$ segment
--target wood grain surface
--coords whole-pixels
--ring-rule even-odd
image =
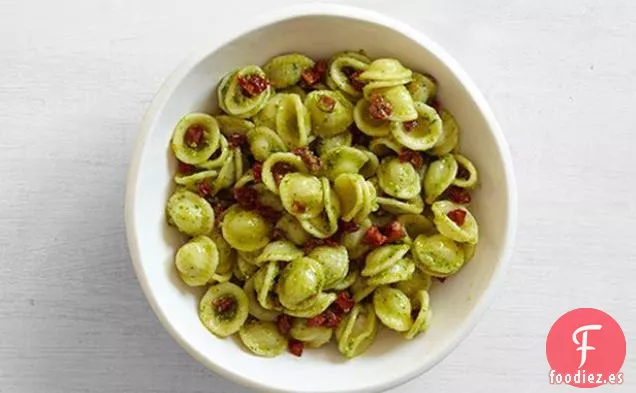
[[[250,391],[211,373],[186,354],[158,324],[136,282],[125,243],[123,212],[126,171],[142,114],[164,78],[188,52],[198,47],[230,23],[295,1],[285,0],[226,2],[215,0],[94,0],[0,0],[0,393],[79,392],[241,393]],[[544,339],[552,323],[563,313],[577,307],[599,307],[614,316],[622,326],[628,341],[624,386],[602,387],[598,391],[636,392],[636,311],[636,164],[636,3],[630,0],[547,0],[469,1],[360,0],[346,2],[384,12],[428,33],[460,61],[485,94],[500,121],[513,154],[520,198],[519,225],[515,252],[504,285],[483,320],[459,348],[431,372],[397,389],[393,393],[448,392],[543,392],[573,390],[549,385]]]

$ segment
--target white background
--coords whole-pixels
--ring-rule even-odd
[[[209,372],[190,357],[164,331],[149,308],[134,277],[125,242],[123,216],[125,176],[140,119],[161,82],[185,55],[230,24],[293,1],[142,0],[0,0],[0,392],[80,392],[243,393],[249,391]],[[613,315],[622,326],[628,341],[628,356],[623,368],[626,382],[622,387],[603,387],[596,391],[636,391],[636,288],[636,3],[631,0],[472,0],[365,0],[346,2],[371,8],[399,18],[428,34],[456,57],[484,92],[500,122],[513,154],[520,199],[519,224],[515,253],[503,287],[479,325],[454,353],[429,373],[391,392],[399,393],[442,392],[548,392],[574,389],[548,386],[544,339],[551,325],[562,313],[577,307],[597,307]]]

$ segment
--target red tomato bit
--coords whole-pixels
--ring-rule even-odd
[[[278,316],[277,321],[277,325],[278,329],[281,334],[285,335],[289,334],[290,331],[292,326],[292,317],[289,317],[291,316],[284,314],[282,314]]]
[[[283,177],[287,174],[295,171],[295,168],[289,164],[281,162],[277,162],[279,163],[274,164],[272,168],[272,173],[275,181],[277,185],[282,181]]]
[[[297,214],[301,214],[305,212],[306,208],[306,206],[300,202],[295,200],[292,203],[292,208],[293,212]]]
[[[238,83],[244,96],[250,97],[254,97],[260,94],[267,89],[270,85],[269,81],[265,78],[257,74],[250,74],[252,75],[242,76],[238,77]]]
[[[407,132],[411,132],[414,128],[418,126],[418,121],[416,120],[411,120],[413,121],[403,122],[403,125],[405,129]]]
[[[379,247],[383,245],[387,241],[387,237],[381,233],[377,226],[371,226],[365,234],[363,241],[373,247]]]
[[[283,240],[286,238],[285,233],[281,228],[274,228],[272,231],[271,236],[273,240]]]
[[[233,192],[234,197],[239,205],[244,209],[249,210],[255,210],[258,206],[258,192],[254,188],[247,186],[243,186],[245,187],[235,188]]]
[[[213,302],[213,306],[215,307],[217,313],[224,313],[230,310],[236,306],[236,302],[234,298],[230,297],[222,297],[217,299]]]
[[[330,308],[323,312],[325,319],[323,326],[331,328],[335,328],[336,327],[341,323],[343,318],[342,315],[340,315],[336,313]]]
[[[200,147],[204,140],[205,129],[202,125],[198,124],[193,124],[188,127],[185,133],[184,138],[185,143],[190,147],[195,149]]]
[[[298,148],[292,149],[292,153],[300,157],[311,173],[318,173],[322,167],[322,163],[320,159],[311,150],[306,147],[302,147]]]
[[[453,222],[459,226],[461,226],[464,224],[466,215],[466,211],[462,209],[455,209],[446,214]]]
[[[178,172],[185,175],[189,175],[195,172],[196,171],[196,167],[192,165],[184,163],[185,162],[179,161],[178,162]]]
[[[392,115],[392,107],[391,103],[386,100],[382,95],[378,93],[373,93],[370,98],[370,104],[368,110],[370,117],[377,120],[385,120]]]
[[[243,146],[247,143],[247,139],[246,135],[237,133],[233,133],[229,138],[229,146],[232,148],[236,148],[242,146]]]
[[[323,112],[327,113],[331,113],[335,110],[336,100],[328,96],[324,95],[322,96],[321,96],[317,104],[318,108]]]
[[[455,186],[451,186],[446,192],[448,199],[456,203],[461,204],[467,204],[471,202],[471,196],[469,192],[465,189],[460,187]]]
[[[300,341],[294,339],[290,339],[288,343],[288,349],[291,354],[298,357],[301,357],[303,352],[304,346],[304,344]]]
[[[281,217],[281,213],[276,210],[270,206],[264,205],[257,202],[256,211],[265,219],[270,222],[274,223],[278,221]]]
[[[402,149],[399,155],[399,159],[401,163],[409,162],[417,169],[422,168],[420,167],[424,164],[424,160],[422,156],[419,152],[408,149]]]
[[[384,226],[383,231],[387,238],[386,243],[390,243],[401,239],[405,237],[406,233],[401,223],[397,221],[393,221]]]
[[[212,196],[212,188],[208,183],[204,182],[197,184],[197,188],[199,195],[206,199]]]
[[[258,161],[256,161],[253,165],[251,169],[252,171],[252,175],[256,183],[261,183],[262,181],[262,163]]]
[[[345,313],[350,311],[353,307],[355,303],[348,292],[344,291],[338,294],[338,296],[335,301],[335,305],[340,308],[341,311]]]
[[[326,72],[327,64],[325,60],[321,60],[315,63],[313,68],[308,69],[304,71],[301,75],[302,78],[305,83],[310,86],[313,86],[319,83],[322,79]]]
[[[325,316],[322,313],[318,315],[307,320],[306,325],[309,327],[314,327],[323,326],[326,320]]]

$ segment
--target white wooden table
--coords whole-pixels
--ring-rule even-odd
[[[185,55],[231,23],[239,23],[243,17],[295,2],[291,0],[254,1],[170,0],[0,0],[0,392],[88,392],[237,393],[249,391],[214,375],[187,355],[158,324],[136,282],[127,251],[123,220],[124,181],[140,118],[162,80]],[[470,1],[360,0],[347,3],[373,8],[399,18],[428,33],[460,61],[483,90],[500,121],[514,156],[520,199],[519,226],[516,249],[504,286],[481,323],[454,353],[432,371],[392,392],[547,392],[567,389],[548,385],[545,337],[552,323],[563,313],[577,307],[598,307],[613,315],[624,328],[628,343],[624,386],[602,388],[598,391],[636,391],[636,289],[636,164],[636,3],[630,0],[480,0]]]

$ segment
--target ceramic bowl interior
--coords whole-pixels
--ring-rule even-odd
[[[406,381],[429,369],[446,356],[473,327],[481,315],[508,256],[514,235],[516,200],[510,157],[500,131],[482,96],[453,60],[425,36],[399,22],[371,12],[347,7],[330,6],[299,6],[277,12],[225,36],[203,54],[197,54],[185,61],[166,82],[156,97],[143,123],[141,136],[131,164],[126,203],[126,220],[130,251],[139,280],[152,307],[164,326],[187,351],[209,368],[240,383],[265,390],[296,392],[358,392],[379,391]],[[438,80],[440,102],[452,111],[461,127],[461,150],[476,163],[480,173],[481,188],[475,194],[471,208],[480,223],[480,242],[474,259],[456,276],[434,287],[431,293],[434,318],[429,331],[412,341],[406,341],[399,335],[385,329],[364,356],[346,361],[332,344],[320,350],[306,350],[301,359],[288,355],[266,360],[249,354],[236,339],[218,339],[206,330],[198,320],[197,309],[201,292],[185,286],[176,275],[173,263],[175,251],[184,239],[165,221],[165,204],[172,190],[176,163],[168,148],[173,127],[184,114],[195,111],[212,111],[216,108],[215,87],[222,76],[237,66],[263,63],[274,55],[290,52],[302,52],[314,58],[327,58],[334,53],[346,49],[364,49],[373,57],[395,57],[414,70],[428,72]]]

